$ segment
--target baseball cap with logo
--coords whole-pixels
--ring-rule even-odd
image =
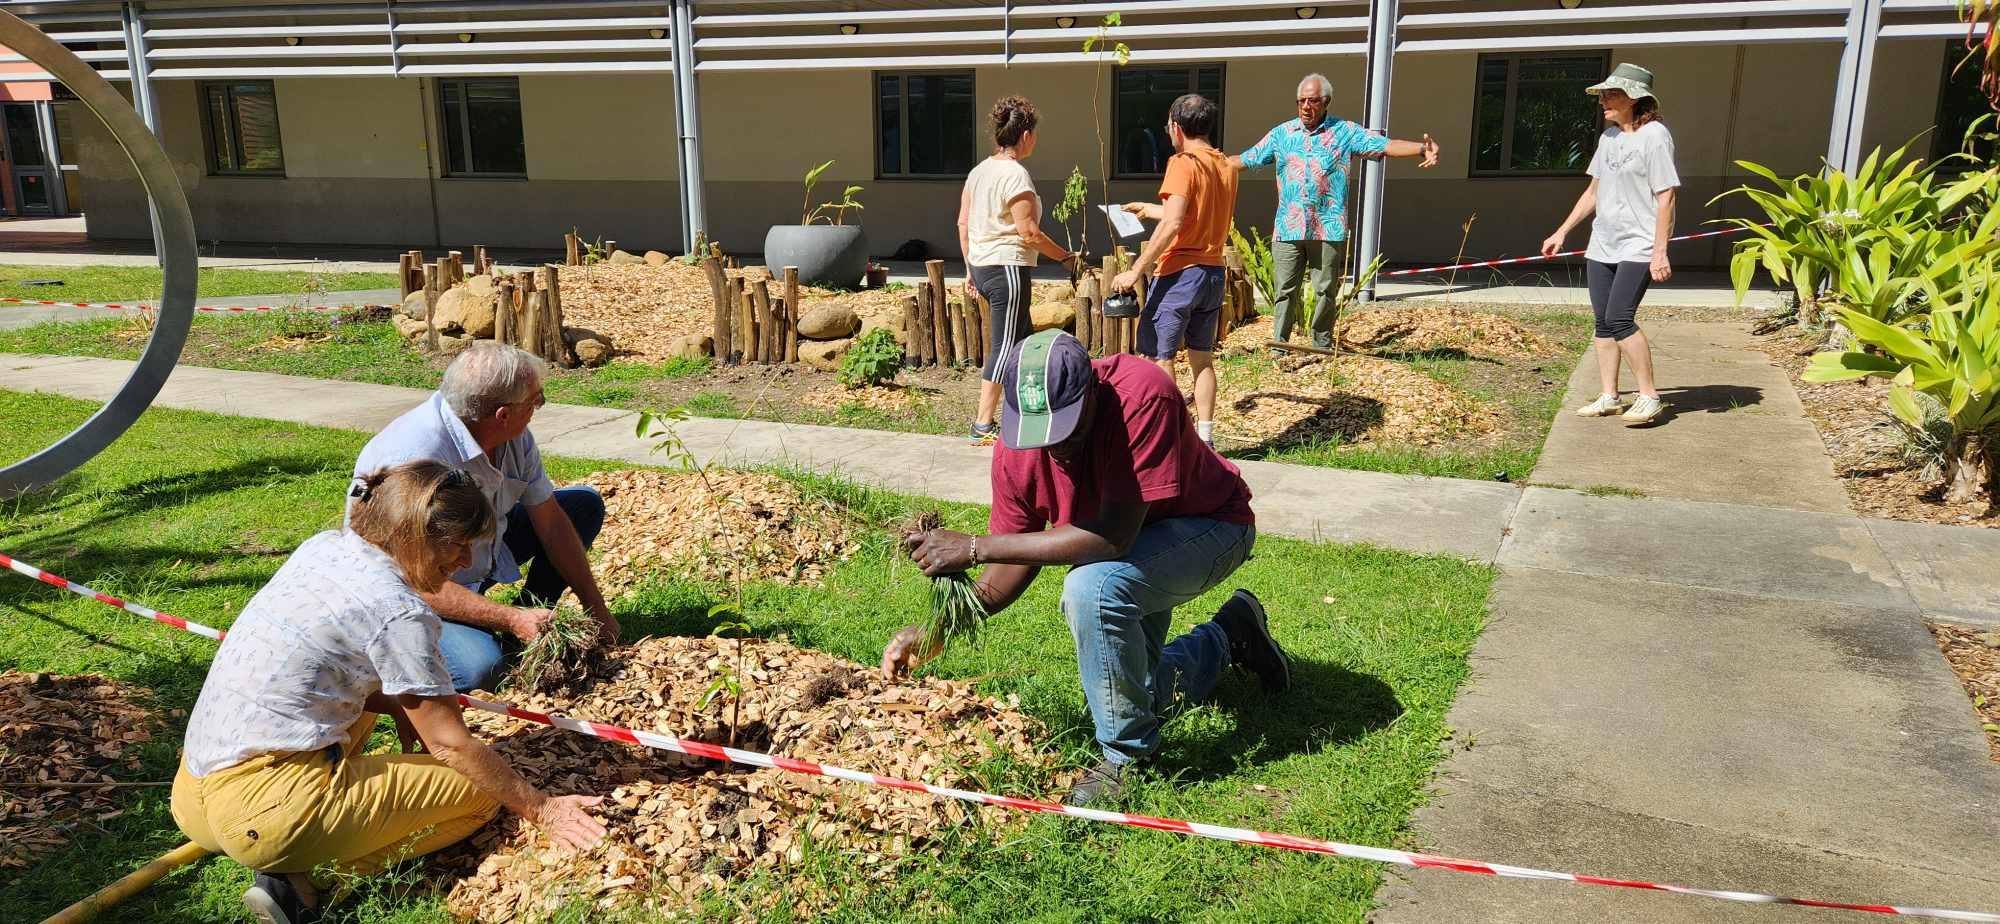
[[[1076,338],[1059,330],[1046,330],[1022,340],[1003,367],[1001,381],[1004,398],[1001,419],[1001,437],[1007,447],[1018,450],[1042,448],[1061,443],[1075,433],[1084,412],[1088,391],[1097,381],[1088,353]]]

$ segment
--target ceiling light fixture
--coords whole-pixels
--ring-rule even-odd
[[[659,28],[655,28],[647,31],[650,38],[657,39],[664,39],[667,35],[667,30]]]
[[[1295,15],[1300,19],[1312,19],[1317,15],[1318,9],[1316,6],[1303,6],[1295,9]]]
[[[458,42],[463,43],[472,43],[477,37],[471,33],[459,33],[456,37]]]
[[[861,30],[860,24],[848,23],[840,25],[839,30],[843,35],[853,35],[858,34]]]
[[[1076,17],[1072,16],[1059,16],[1055,21],[1058,27],[1067,29],[1073,27],[1076,22]]]
[[[301,39],[296,36],[290,36],[283,39],[285,45],[290,46],[297,46],[301,44]]]

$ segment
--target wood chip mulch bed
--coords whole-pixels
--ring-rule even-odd
[[[141,765],[137,746],[151,739],[156,722],[137,688],[97,675],[62,676],[8,671],[0,673],[0,869],[26,867],[34,858],[71,843],[75,827],[107,821],[122,814],[116,788],[41,787],[33,783],[109,783],[120,777],[129,782]]]
[[[936,394],[936,390],[895,385],[887,386],[866,385],[852,388],[836,384],[815,388],[795,398],[798,405],[832,411],[836,411],[852,406],[884,411],[903,411]]]
[[[1859,514],[1897,520],[1993,528],[2000,527],[2000,518],[1985,504],[1950,504],[1943,502],[1943,483],[1904,462],[1897,450],[1902,441],[1898,426],[1887,410],[1887,382],[1876,379],[1831,383],[1807,383],[1799,376],[1821,341],[1821,335],[1790,328],[1755,340],[1756,347],[1771,357],[1772,362],[1785,370],[1824,443],[1836,474]]]
[[[508,814],[441,858],[453,914],[488,922],[532,920],[579,900],[602,910],[637,907],[670,918],[711,894],[767,873],[786,880],[786,888],[758,890],[765,898],[740,905],[738,919],[753,920],[784,900],[798,919],[813,919],[832,901],[809,870],[794,874],[808,849],[849,856],[868,877],[893,876],[898,858],[922,853],[946,830],[974,824],[1014,825],[1020,816],[923,795],[774,770],[759,771],[587,737],[488,714],[467,713],[468,723],[530,781],[550,792],[603,795],[608,841],[587,854],[559,853],[531,826]],[[735,639],[648,638],[612,653],[602,674],[577,698],[531,695],[518,702],[527,708],[725,744],[734,736],[738,747],[944,785],[1045,798],[1064,782],[1041,725],[1017,710],[1017,703],[977,695],[967,683],[928,678],[886,682],[879,671],[776,640]],[[742,697],[708,692],[725,672],[737,677]]]
[[[582,481],[595,487],[606,500],[606,522],[593,547],[601,554],[595,568],[600,586],[609,598],[624,594],[657,572],[689,573],[708,581],[736,585],[756,580],[819,585],[828,566],[849,557],[858,549],[863,529],[854,517],[831,501],[808,497],[793,483],[770,474],[726,471],[699,473],[624,470],[594,473]]]
[[[2000,629],[1980,630],[1943,623],[1928,623],[1929,627],[1945,658],[1964,685],[1983,726],[1994,761],[2000,761]]]
[[[1366,350],[1392,350],[1400,352],[1457,351],[1470,356],[1506,359],[1542,357],[1561,352],[1559,347],[1510,318],[1447,306],[1422,306],[1418,307],[1377,308],[1350,313],[1340,321],[1340,332],[1344,347]]]

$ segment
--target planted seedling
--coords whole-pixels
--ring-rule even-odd
[[[705,710],[717,698],[726,693],[731,701],[729,724],[729,746],[734,747],[737,743],[743,687],[743,679],[747,676],[743,670],[743,638],[751,634],[751,627],[741,620],[741,611],[735,604],[726,602],[713,605],[707,613],[712,620],[733,616],[738,618],[719,622],[710,633],[719,638],[734,638],[733,664],[719,663],[715,670],[716,676],[702,696],[697,710]]]

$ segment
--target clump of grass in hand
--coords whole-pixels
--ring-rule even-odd
[[[932,577],[921,650],[936,654],[953,640],[961,638],[974,642],[987,614],[970,576],[964,572],[956,572]],[[908,534],[914,534],[942,528],[943,516],[934,510],[917,515]]]
[[[510,689],[542,693],[558,693],[572,690],[588,676],[601,658],[597,642],[599,627],[597,620],[575,608],[559,606],[536,638],[525,646],[505,685]]]

